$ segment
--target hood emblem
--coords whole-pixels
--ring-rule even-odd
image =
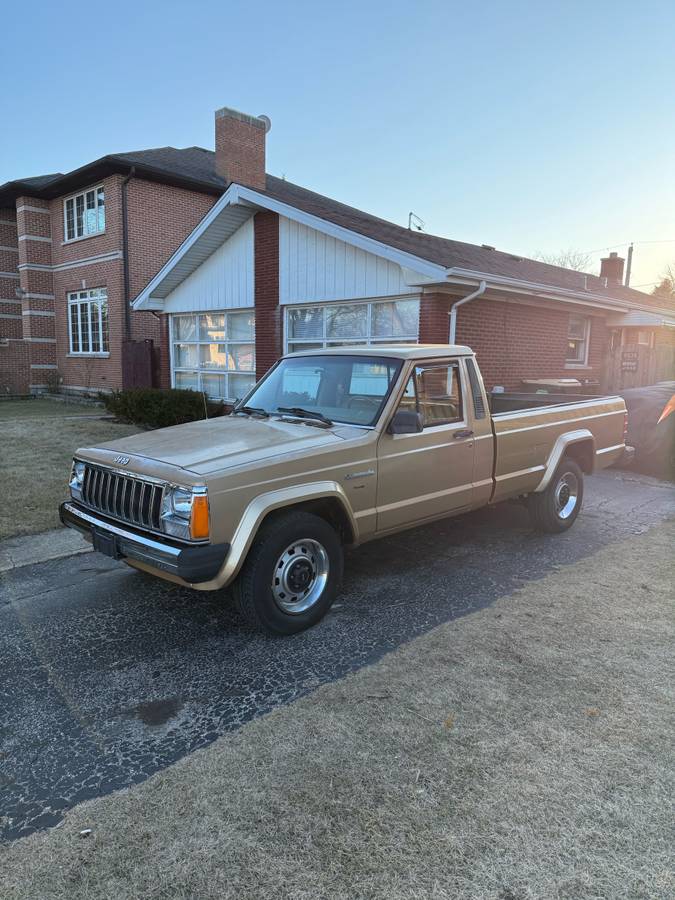
[[[125,466],[130,462],[130,457],[122,455],[119,455],[114,458],[113,463]]]

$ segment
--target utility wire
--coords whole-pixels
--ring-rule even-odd
[[[584,250],[579,252],[591,254],[610,250],[622,247],[627,246],[631,243],[635,245],[652,244],[675,243],[675,239],[667,239],[663,240],[637,241],[628,241],[605,247],[592,250]]]

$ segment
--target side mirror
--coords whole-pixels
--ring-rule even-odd
[[[423,424],[421,414],[415,411],[402,409],[398,409],[392,418],[387,429],[388,433],[393,435],[418,433],[423,430]]]

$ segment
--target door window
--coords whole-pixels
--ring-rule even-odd
[[[428,366],[417,366],[406,387],[400,402],[400,408],[416,410],[421,414],[423,427],[431,427],[463,421],[463,405],[459,365],[457,361],[447,364],[432,364]]]

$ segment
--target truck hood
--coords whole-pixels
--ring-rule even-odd
[[[239,416],[225,416],[146,432],[78,452],[78,456],[106,465],[115,465],[115,456],[128,456],[131,460],[124,466],[130,471],[143,471],[142,460],[149,459],[201,475],[290,453],[295,453],[342,442],[341,438],[331,430],[295,422]]]

